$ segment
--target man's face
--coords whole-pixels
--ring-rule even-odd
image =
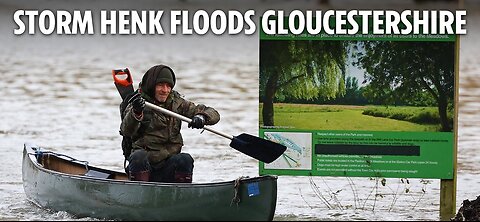
[[[160,102],[162,102],[162,103],[166,101],[172,89],[170,85],[167,83],[158,83],[155,88],[155,99]]]

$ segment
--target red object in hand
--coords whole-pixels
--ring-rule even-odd
[[[123,86],[127,86],[132,85],[133,82],[129,69],[127,68],[123,69],[120,69],[112,70],[112,74],[114,79],[114,82]],[[124,78],[119,78],[119,76],[122,76],[125,75],[127,76]]]

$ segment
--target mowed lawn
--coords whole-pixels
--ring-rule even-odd
[[[296,129],[319,130],[360,130],[383,131],[438,131],[439,125],[427,125],[417,124],[409,122],[379,117],[375,117],[362,114],[364,107],[360,106],[330,105],[293,104],[274,104],[274,118],[275,126]],[[262,104],[260,104],[260,126],[263,126],[262,109]]]

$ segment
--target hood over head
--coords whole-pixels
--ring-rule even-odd
[[[174,73],[173,70],[169,67],[165,65],[157,65],[152,67],[144,74],[140,86],[142,90],[142,92],[152,98],[155,98],[155,88],[156,84],[164,82],[164,83],[168,83],[171,87],[173,89],[175,85],[176,81],[176,78]]]

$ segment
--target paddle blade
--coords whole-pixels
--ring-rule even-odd
[[[243,153],[261,161],[267,163],[271,163],[279,157],[285,152],[286,148],[284,145],[267,140],[244,133],[240,135],[233,138],[230,144],[231,147]]]

